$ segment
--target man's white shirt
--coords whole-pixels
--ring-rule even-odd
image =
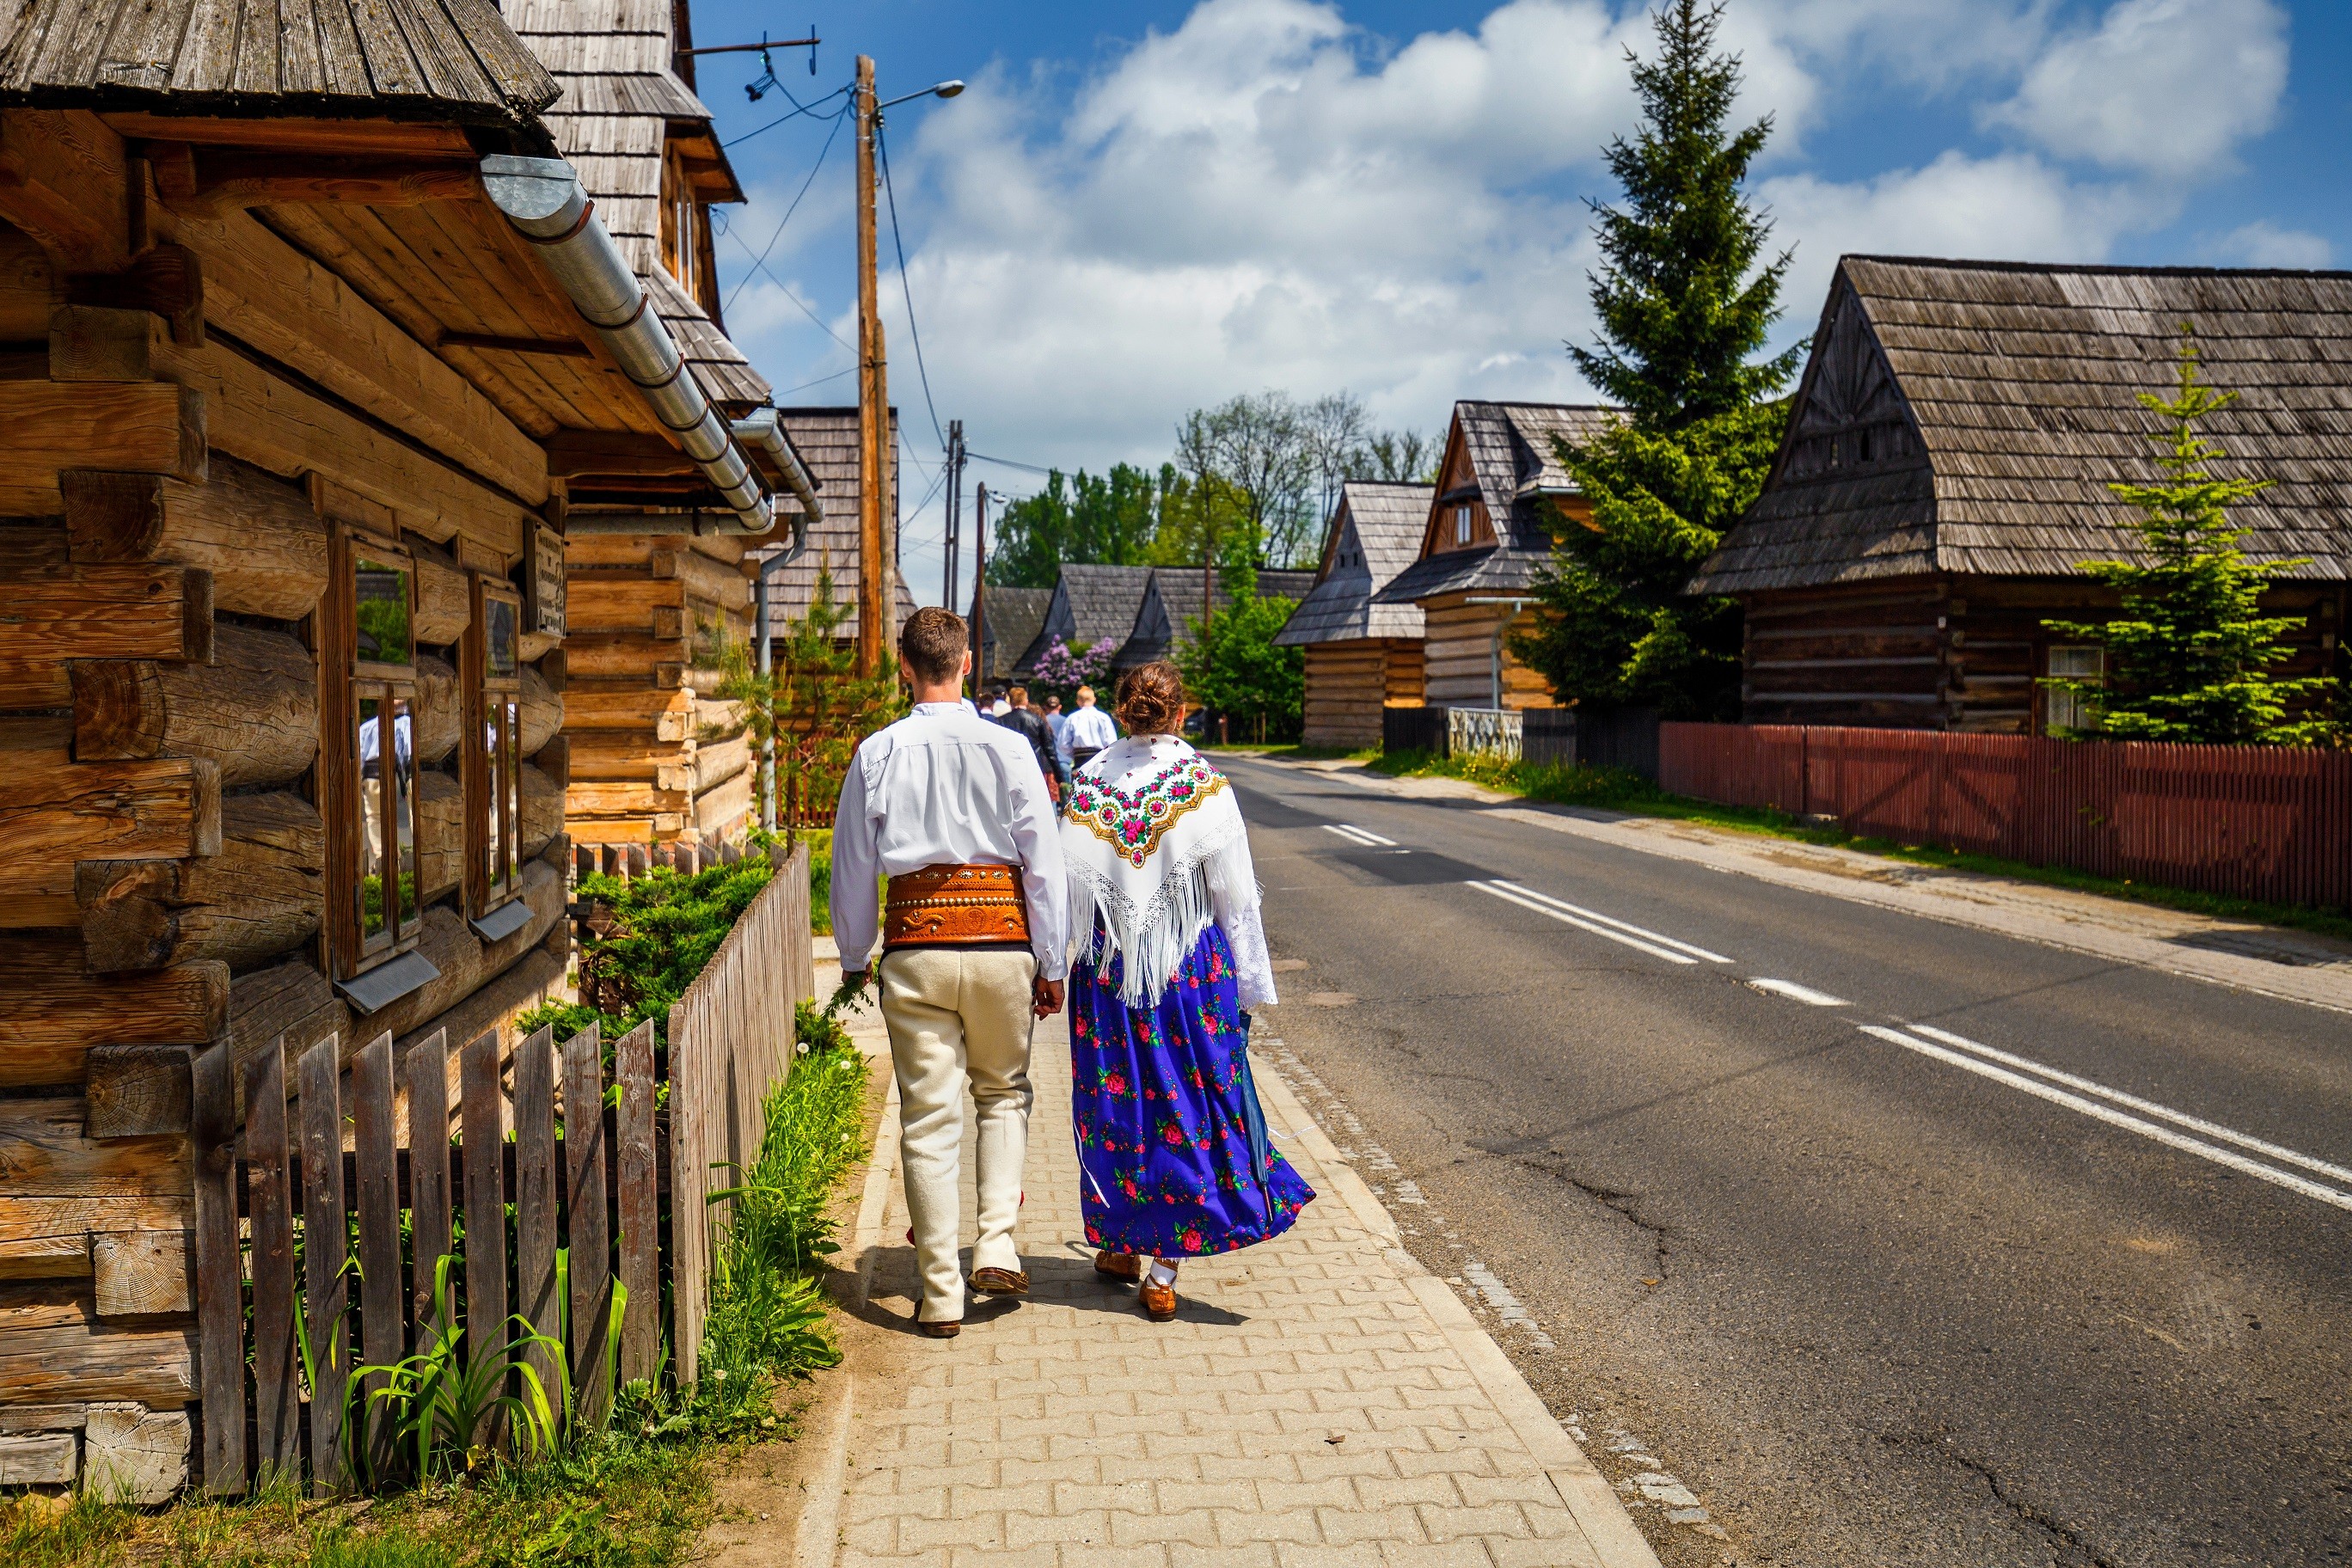
[[[835,817],[830,905],[843,970],[851,973],[866,968],[880,931],[877,878],[942,864],[999,864],[1020,867],[1039,978],[1062,980],[1068,971],[1067,891],[1055,813],[1034,752],[1024,736],[982,717],[969,702],[918,704],[909,715],[862,742],[845,779]]]
[[[1110,745],[1119,738],[1117,727],[1110,716],[1096,706],[1083,704],[1070,714],[1061,738],[1066,756],[1078,750],[1100,750]]]

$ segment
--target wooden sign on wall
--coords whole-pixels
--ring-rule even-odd
[[[564,539],[551,529],[541,526],[533,528],[527,585],[526,627],[528,632],[562,637],[566,631]]]

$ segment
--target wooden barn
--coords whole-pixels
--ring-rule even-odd
[[[1113,662],[1113,670],[1121,672],[1156,659],[1174,659],[1192,640],[1192,627],[1202,618],[1203,573],[1198,565],[1153,568],[1131,626]],[[1255,573],[1255,591],[1259,596],[1303,599],[1315,584],[1315,574],[1307,571],[1262,570]],[[1220,612],[1231,604],[1231,595],[1222,579],[1213,584],[1213,604]]]
[[[0,961],[11,1003],[0,1046],[0,1465],[11,1482],[89,1482],[154,1501],[185,1480],[204,1364],[192,1310],[197,1268],[236,1300],[236,1216],[195,1205],[192,1085],[235,1084],[280,1036],[291,1054],[334,1035],[343,1053],[383,1035],[471,1039],[562,984],[564,968],[565,510],[581,451],[686,449],[712,500],[749,526],[775,527],[770,473],[690,377],[670,374],[685,354],[541,123],[558,85],[491,8],[454,0],[389,0],[284,9],[255,0],[30,0],[0,18],[0,311],[10,374],[0,384]],[[242,1450],[243,1419],[211,1435]]]
[[[544,119],[707,397],[738,430],[764,483],[795,501],[763,535],[746,534],[688,457],[656,430],[616,437],[585,431],[559,437],[553,466],[569,488],[566,552],[569,614],[566,812],[572,838],[590,845],[732,840],[752,821],[757,765],[738,705],[716,699],[726,648],[751,639],[754,555],[787,540],[817,500],[804,467],[769,407],[771,387],[723,333],[713,255],[711,206],[745,199],[693,86],[687,6],[667,0],[525,0],[513,10],[518,32],[563,89]]]
[[[1580,522],[1591,514],[1556,456],[1553,441],[1588,439],[1616,415],[1604,406],[1466,401],[1456,403],[1415,560],[1373,596],[1379,605],[1417,605],[1423,612],[1425,702],[1433,706],[1523,709],[1558,706],[1544,677],[1522,664],[1507,647],[1507,633],[1534,626],[1531,593],[1537,572],[1550,559],[1554,527],[1564,518]]]
[[[2271,594],[2272,613],[2305,616],[2290,674],[2341,668],[2352,534],[2352,274],[2065,266],[1848,257],[1837,268],[1782,444],[1761,495],[1691,584],[1694,592],[1736,595],[1746,613],[1744,710],[1750,722],[1845,724],[2035,734],[2071,718],[2072,697],[2037,685],[2047,675],[2100,676],[2103,652],[2050,633],[2045,619],[2098,620],[2114,600],[2076,571],[2080,562],[2134,555],[2133,511],[2107,485],[2158,477],[2142,392],[2171,395],[2182,323],[2193,324],[2207,381],[2240,396],[2200,427],[2227,453],[2216,471],[2276,481],[2234,514],[2254,559],[2310,558]]]
[[[1107,644],[1114,650],[1114,662],[1135,627],[1137,616],[1151,581],[1153,567],[1066,563],[1060,570],[1040,628],[1013,666],[1015,676],[1025,677],[1034,672],[1037,661],[1055,639],[1067,646],[1091,648]],[[1109,706],[1107,694],[1101,705]]]
[[[1423,614],[1418,605],[1378,603],[1375,597],[1414,561],[1427,527],[1435,491],[1432,484],[1347,480],[1333,516],[1318,572],[1311,588],[1275,641],[1305,649],[1304,742],[1307,745],[1359,747],[1381,743],[1384,707],[1422,707],[1424,700]]]

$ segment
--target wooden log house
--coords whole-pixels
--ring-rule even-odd
[[[1202,618],[1203,573],[1198,565],[1152,568],[1132,625],[1113,660],[1113,671],[1119,673],[1156,659],[1175,659],[1193,640],[1192,627]],[[1295,602],[1303,599],[1315,584],[1315,574],[1307,571],[1278,569],[1255,572],[1255,593],[1262,597],[1287,597]],[[1232,596],[1223,580],[1213,580],[1213,604],[1219,612],[1229,606]]]
[[[1302,740],[1308,745],[1356,748],[1381,742],[1384,708],[1421,706],[1424,699],[1423,614],[1418,605],[1378,603],[1375,597],[1414,561],[1427,527],[1435,491],[1433,484],[1347,480],[1334,512],[1314,585],[1274,641],[1305,648],[1305,683]]]
[[[1107,643],[1115,650],[1121,649],[1131,634],[1154,571],[1152,567],[1073,563],[1063,564],[1041,625],[1025,649],[1013,661],[1014,675],[1027,677],[1054,641],[1060,639],[1066,647],[1093,648]],[[1108,709],[1110,700],[1106,693],[1100,704]]]
[[[992,585],[975,586],[966,608],[967,621],[979,620],[983,642],[982,655],[974,661],[982,687],[1014,684],[1024,678],[1013,666],[1034,640],[1053,600],[1053,589]]]
[[[571,523],[565,547],[570,631],[566,724],[570,773],[564,805],[572,837],[588,846],[734,840],[754,821],[756,760],[739,704],[718,698],[726,647],[751,641],[756,561],[793,532],[782,526],[764,535],[710,531],[715,499],[686,454],[657,434],[620,441],[585,437],[568,442],[554,465],[568,482]],[[746,199],[695,89],[688,7],[673,0],[522,0],[511,8],[517,30],[564,89],[544,119],[708,395],[732,421],[749,418],[771,403],[771,387],[722,331],[710,208]],[[829,510],[855,492],[827,491]],[[855,499],[845,514],[855,539]]]
[[[1423,613],[1424,700],[1430,706],[1522,709],[1558,706],[1543,676],[1520,662],[1507,647],[1508,634],[1534,626],[1531,594],[1537,573],[1549,559],[1555,527],[1588,521],[1591,510],[1557,458],[1554,439],[1587,439],[1615,416],[1604,406],[1466,401],[1456,403],[1415,561],[1373,596],[1379,605],[1418,605]]]
[[[2078,698],[2039,686],[2050,675],[2102,676],[2103,649],[2050,631],[2046,619],[2096,621],[2113,612],[2114,597],[2077,571],[2082,561],[2135,557],[2134,512],[2107,485],[2157,479],[2154,416],[2137,395],[2172,395],[2182,323],[2193,324],[2206,382],[2239,395],[2200,426],[2226,454],[2213,471],[2274,481],[2232,513],[2255,560],[2305,559],[2265,598],[2268,613],[2300,616],[2286,675],[2343,670],[2342,628],[2352,607],[2352,273],[2053,265],[1845,257],[1834,275],[1785,436],[1761,495],[1692,582],[1693,592],[1735,595],[1745,608],[1744,711],[1749,722],[1861,725],[2035,734],[2075,719]]]
[[[584,282],[611,245],[539,121],[557,85],[491,9],[462,0],[334,0],[285,15],[258,0],[32,0],[0,25],[0,1476],[13,1483],[95,1480],[152,1501],[184,1482],[205,1370],[193,1316],[198,1270],[233,1302],[237,1262],[192,1244],[191,1080],[247,1082],[242,1066],[281,1037],[290,1056],[333,1036],[343,1057],[380,1036],[471,1040],[562,983],[566,676],[562,523],[574,452],[698,444],[705,478],[742,513],[772,512],[776,481],[722,426],[678,416],[691,387],[647,385],[676,348],[651,311],[593,328],[582,310],[614,304]]]

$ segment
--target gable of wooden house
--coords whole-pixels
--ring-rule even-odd
[[[971,602],[964,607],[968,622],[978,620],[984,653],[974,663],[982,684],[1011,683],[1022,678],[1013,670],[1013,661],[1029,647],[1042,626],[1053,599],[1053,589],[993,585],[975,586]]]
[[[1416,560],[1375,596],[1381,604],[1416,605],[1423,611],[1424,700],[1433,706],[1486,708],[1519,709],[1557,705],[1546,680],[1509,651],[1507,636],[1536,626],[1531,596],[1538,574],[1550,559],[1553,528],[1561,518],[1580,521],[1590,511],[1559,459],[1554,442],[1588,440],[1619,415],[1606,406],[1465,400],[1455,405]]]
[[[2352,566],[2352,273],[2102,267],[1845,257],[1833,278],[1780,447],[1761,494],[1691,583],[1693,592],[1736,595],[1746,609],[1745,713],[1751,721],[1837,723],[2039,733],[2050,718],[2040,679],[2099,664],[2100,651],[2051,633],[2046,619],[2099,620],[2114,598],[2078,572],[2084,560],[2137,558],[2133,509],[2108,486],[2158,479],[2155,416],[2138,396],[2172,395],[2183,324],[2193,326],[2205,381],[2238,396],[2200,427],[2225,453],[2214,471],[2274,481],[2232,513],[2255,560],[2304,559],[2268,596],[2273,611],[2302,618],[2288,674],[2336,666]]]
[[[1194,639],[1193,629],[1202,617],[1203,574],[1198,565],[1153,568],[1132,625],[1112,664],[1120,672],[1151,661],[1180,658]],[[1314,574],[1302,570],[1269,569],[1255,573],[1255,592],[1260,598],[1283,597],[1297,602],[1314,586]],[[1220,613],[1232,604],[1232,595],[1220,573],[1213,581],[1213,605]]]
[[[844,612],[836,632],[837,640],[854,643],[857,630],[861,567],[859,527],[861,480],[859,459],[859,409],[850,406],[783,408],[778,417],[815,479],[824,503],[824,519],[808,533],[805,546],[787,563],[770,569],[771,626],[780,637],[791,622],[803,619],[815,598],[820,569],[829,579],[832,599]],[[898,520],[898,411],[892,408],[883,510],[885,528],[896,528]],[[898,621],[901,626],[916,606],[902,575],[894,584]],[[768,545],[756,552],[762,557],[786,552],[782,545]]]
[[[1062,565],[1038,631],[1013,664],[1016,675],[1031,675],[1048,648],[1057,640],[1068,647],[1110,647],[1113,667],[1132,629],[1154,571],[1152,567],[1078,563]]]
[[[0,967],[13,1004],[1,1044],[0,1274],[0,1443],[17,1479],[68,1480],[85,1462],[139,1500],[159,1500],[190,1475],[191,1408],[215,1385],[241,1396],[242,1356],[199,1354],[193,1273],[237,1284],[234,1214],[225,1255],[195,1244],[194,1085],[246,1087],[248,1067],[333,1038],[343,1062],[362,1040],[471,1042],[560,989],[564,977],[565,594],[560,525],[578,450],[671,448],[664,421],[509,214],[570,181],[540,122],[558,87],[491,8],[456,0],[332,1],[294,16],[269,5],[41,2],[0,16],[0,337],[23,350],[0,390]],[[230,1407],[206,1429],[206,1462],[243,1464],[246,1423]],[[731,434],[704,477],[745,471]],[[763,472],[740,503],[772,508]]]
[[[1381,741],[1383,708],[1423,704],[1423,612],[1418,605],[1379,602],[1376,596],[1415,561],[1432,514],[1434,485],[1356,479],[1343,485],[1315,583],[1274,641],[1305,648],[1304,742],[1309,745],[1363,746]]]

